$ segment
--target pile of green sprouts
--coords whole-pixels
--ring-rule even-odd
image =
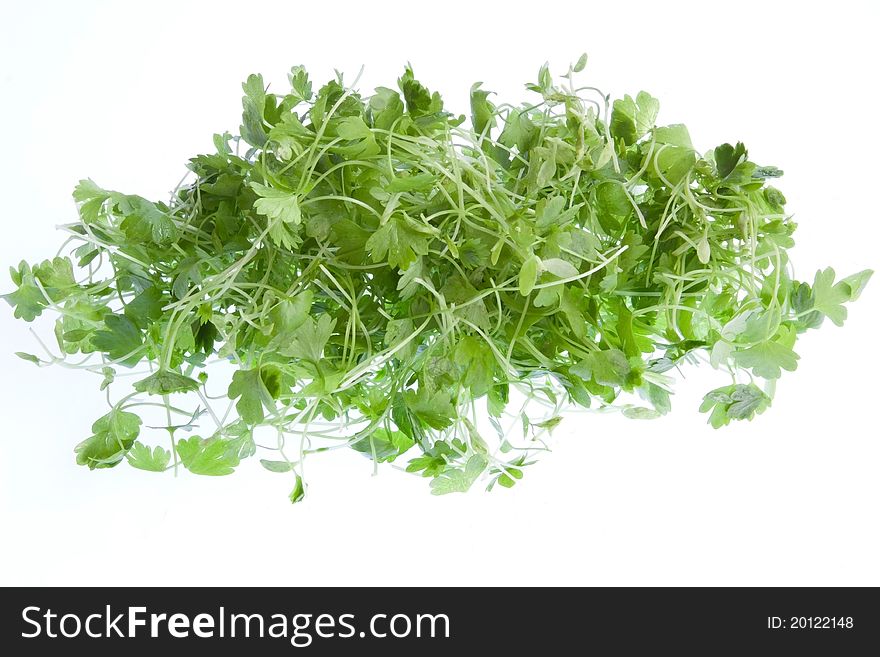
[[[336,448],[352,448],[377,463],[401,459],[407,471],[431,478],[432,493],[467,491],[477,479],[507,487],[519,480],[568,406],[621,409],[627,417],[648,419],[669,412],[672,378],[666,373],[683,361],[706,362],[730,372],[731,384],[707,393],[703,407],[713,427],[752,417],[769,407],[776,378],[797,366],[796,337],[828,319],[839,325],[869,279],[870,270],[836,281],[833,269],[820,270],[811,283],[794,280],[787,255],[795,225],[785,212],[783,194],[767,183],[782,171],[750,162],[743,143],[697,152],[684,125],[655,126],[659,102],[645,92],[614,101],[574,80],[587,61],[583,57],[557,82],[543,66],[526,105],[497,105],[479,83],[471,88],[471,117],[456,116],[406,68],[396,85],[364,97],[339,77],[316,90],[302,66],[292,69],[287,93],[271,94],[258,74],[245,81],[240,136],[214,135],[215,152],[190,159],[190,174],[166,203],[106,190],[86,179],[74,189],[80,220],[62,228],[69,235],[57,258],[11,270],[16,289],[6,296],[18,317],[30,322],[47,310],[54,311],[56,344],[41,356],[18,354],[40,365],[60,363],[96,374],[111,407],[76,448],[76,462],[95,469],[126,462],[142,470],[226,475],[259,448],[265,469],[293,475],[291,501],[303,498],[305,457]],[[153,407],[163,410],[165,425],[149,432],[142,416]],[[114,398],[125,373],[134,383]],[[265,444],[253,436],[258,428],[274,437]]]

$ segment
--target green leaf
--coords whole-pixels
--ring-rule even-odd
[[[618,234],[624,222],[626,222],[633,213],[633,206],[624,187],[616,182],[608,181],[598,185],[595,190],[595,200],[598,219],[603,229],[609,234]]]
[[[255,201],[254,208],[258,213],[275,220],[290,224],[297,225],[301,223],[302,216],[300,211],[298,195],[292,192],[276,189],[257,183],[251,183],[251,186],[260,198]]]
[[[107,414],[98,419],[92,426],[93,435],[76,446],[76,462],[80,465],[85,465],[92,469],[113,467],[121,461],[136,439],[140,432],[141,418],[135,414],[114,408]]]
[[[538,75],[538,88],[545,96],[550,93],[552,84],[552,78],[550,73],[548,64],[546,63],[540,67]]]
[[[487,409],[491,417],[500,418],[502,415],[509,401],[509,385],[505,383],[495,384],[489,388],[487,399]]]
[[[774,166],[758,166],[752,173],[752,177],[758,179],[765,179],[782,177],[784,175],[784,171]],[[781,198],[782,194],[778,190],[774,190]],[[784,205],[784,197],[782,197],[782,203],[778,203],[779,206]],[[767,190],[771,190],[773,188],[767,188]]]
[[[297,473],[294,487],[288,497],[291,503],[295,504],[303,500],[305,496],[305,489],[303,481],[300,475]]]
[[[147,288],[126,305],[124,312],[125,316],[131,320],[138,328],[144,329],[162,317],[163,313],[162,309],[167,302],[160,289],[155,286],[151,286]]]
[[[389,431],[379,428],[351,444],[352,449],[363,453],[379,462],[392,461],[415,445],[413,440],[400,431]]]
[[[727,425],[732,420],[752,420],[754,416],[763,412],[770,404],[770,397],[753,384],[736,384],[712,390],[705,395],[703,403],[700,408],[700,412],[710,412],[709,422],[715,429]]]
[[[414,117],[420,117],[434,114],[442,110],[443,104],[439,94],[431,92],[415,79],[411,66],[407,66],[398,83],[404,97],[407,112]]]
[[[306,69],[303,66],[299,65],[291,68],[288,78],[291,86],[292,94],[297,101],[304,102],[311,100],[312,96],[312,86]]]
[[[217,437],[203,439],[197,435],[186,439],[177,441],[176,449],[182,463],[193,474],[212,476],[219,476],[231,474],[241,461],[235,449],[230,449],[230,441]]]
[[[436,429],[442,429],[451,425],[455,414],[449,394],[442,391],[431,393],[421,387],[418,391],[407,390],[405,394],[406,407],[420,420],[427,426]]]
[[[632,367],[625,353],[617,349],[610,349],[595,352],[586,357],[570,368],[571,372],[586,381],[591,380],[600,385],[613,386],[625,386],[628,382],[632,371]]]
[[[529,152],[537,143],[540,132],[538,128],[530,118],[527,113],[517,110],[512,110],[508,113],[505,125],[498,142],[509,148],[515,148],[522,154]]]
[[[842,326],[847,316],[847,310],[843,304],[857,299],[873,274],[873,270],[865,270],[834,283],[835,271],[830,267],[816,272],[812,289],[813,309],[827,317],[838,326]]]
[[[262,459],[259,461],[263,467],[271,472],[280,473],[288,472],[292,470],[292,465],[286,461],[277,461]]]
[[[849,293],[847,301],[851,302],[857,300],[860,296],[874,272],[868,269],[844,278],[841,282],[845,284],[849,287]]]
[[[377,263],[387,259],[388,266],[405,269],[420,255],[427,255],[430,242],[436,232],[430,227],[417,222],[407,217],[395,215],[370,236],[366,243],[367,250],[371,253],[373,262]]]
[[[385,347],[392,350],[409,337],[414,331],[415,328],[411,319],[398,319],[387,322],[384,343]],[[415,342],[411,340],[407,345],[397,351],[396,356],[397,358],[405,361],[413,357],[416,352],[416,346]]]
[[[393,180],[384,186],[384,190],[390,194],[418,191],[425,191],[431,189],[435,183],[436,177],[430,174],[417,174],[404,177],[399,175],[393,178]]]
[[[36,283],[35,277],[31,268],[26,262],[22,261],[17,270],[10,269],[12,278],[18,289],[11,293],[2,296],[14,309],[14,317],[30,322],[40,315],[47,305],[46,299]]]
[[[172,217],[165,211],[155,204],[139,196],[127,195],[119,198],[117,205],[124,218],[120,225],[129,240],[136,242],[151,241],[157,245],[165,246],[178,240],[178,229]]]
[[[656,129],[655,136],[657,146],[654,151],[654,168],[661,173],[666,180],[673,184],[677,184],[688,175],[693,168],[696,161],[696,157],[687,128],[683,125],[677,124]]]
[[[484,471],[488,463],[486,457],[480,454],[474,454],[468,460],[463,469],[455,468],[448,468],[432,480],[430,485],[432,494],[437,495],[442,495],[457,492],[467,492],[476,480]]]
[[[135,442],[129,451],[125,456],[130,466],[143,470],[157,472],[164,472],[168,467],[171,456],[170,452],[159,446],[154,447],[152,452],[149,447],[139,442]]]
[[[265,84],[261,75],[251,74],[242,85],[245,95],[242,100],[243,106],[242,124],[240,128],[241,134],[245,141],[252,146],[259,147],[266,143],[267,135],[263,122],[263,113],[266,102]]]
[[[375,91],[375,95],[370,98],[369,107],[373,116],[373,122],[375,127],[383,130],[389,130],[397,124],[398,124],[403,115],[404,109],[404,105],[398,93],[392,89],[384,87],[378,87]]]
[[[512,488],[515,484],[517,480],[521,480],[523,476],[523,472],[517,468],[506,466],[505,468],[505,472],[498,477],[498,484],[506,488]]]
[[[367,158],[375,156],[380,152],[380,148],[371,129],[360,116],[343,117],[336,126],[337,135],[343,139],[349,141],[348,145],[335,147],[334,151],[351,158]]]
[[[134,389],[139,392],[143,392],[154,395],[165,395],[178,392],[188,392],[198,390],[200,384],[195,380],[172,371],[164,370],[160,370],[151,375],[134,383]]]
[[[552,417],[548,419],[534,424],[533,426],[550,431],[556,428],[562,421],[562,417],[557,415]]]
[[[630,406],[624,409],[622,412],[624,416],[630,419],[646,420],[647,419],[655,419],[661,415],[659,412],[654,409],[645,407]]]
[[[337,119],[342,117],[360,115],[364,112],[359,96],[353,92],[346,95],[346,91],[338,80],[332,80],[320,88],[309,113],[309,118],[314,129],[324,126],[328,127],[332,119]],[[330,110],[338,105],[332,117],[329,114]]]
[[[434,455],[424,455],[426,456],[417,457],[409,461],[405,471],[412,473],[419,473],[425,477],[434,477],[445,470],[447,464],[445,460],[442,456]]]
[[[298,358],[316,364],[322,359],[325,347],[333,333],[335,320],[327,314],[322,314],[316,320],[308,316],[301,324],[289,332],[289,340],[285,346],[279,348],[279,354],[293,358]]]
[[[79,215],[82,221],[86,224],[97,223],[105,213],[105,209],[107,201],[114,197],[114,194],[101,188],[90,179],[80,180],[73,193],[73,197],[78,205]]]
[[[113,383],[115,379],[116,371],[111,367],[104,366],[101,371],[103,378],[99,388],[99,390],[103,391]]]
[[[580,204],[566,210],[566,199],[561,196],[557,195],[547,199],[539,203],[536,208],[536,228],[541,231],[545,231],[549,228],[553,227],[562,226],[572,220],[580,208]]]
[[[140,349],[144,343],[142,334],[134,322],[124,315],[110,314],[104,318],[105,329],[99,330],[94,333],[91,340],[93,346],[96,350],[106,353],[112,360],[119,360],[122,364],[130,367],[140,361]]]
[[[280,372],[275,365],[264,365],[259,367],[243,370],[239,370],[234,373],[228,389],[228,398],[237,399],[236,408],[241,418],[247,423],[252,425],[261,423],[264,418],[264,406],[271,408],[271,402],[279,397],[281,390]]]
[[[544,271],[548,272],[561,279],[576,277],[579,273],[576,267],[569,262],[558,258],[549,258],[541,261],[541,266]]]
[[[240,459],[244,459],[254,455],[256,452],[256,444],[253,438],[253,431],[244,421],[240,420],[226,426],[223,430],[223,436],[226,441],[228,450]],[[267,387],[272,390],[271,382]]]
[[[747,151],[742,142],[738,142],[735,147],[727,143],[721,145],[714,150],[714,156],[719,177],[724,178],[730,175],[739,163],[746,160],[748,156]]]
[[[275,155],[283,161],[289,161],[295,156],[300,156],[308,146],[312,138],[312,134],[301,122],[298,116],[292,113],[281,114],[280,121],[269,130],[268,137],[274,144],[273,148]]]
[[[38,357],[29,353],[23,352],[15,352],[15,355],[20,358],[29,362],[39,365],[41,361]]]
[[[780,378],[782,370],[792,371],[796,369],[799,356],[788,347],[775,341],[768,340],[752,347],[734,352],[733,357],[738,366],[751,369],[755,375],[768,379]]]
[[[524,263],[519,273],[518,280],[518,285],[519,293],[523,296],[528,296],[534,288],[537,281],[538,275],[541,269],[541,259],[532,254]]]
[[[193,257],[184,259],[178,264],[171,290],[174,297],[178,299],[184,298],[190,290],[192,285],[196,285],[200,283],[202,279],[199,269],[200,261],[196,258]]]
[[[267,346],[267,350],[274,350],[289,343],[296,335],[296,330],[308,320],[314,296],[312,292],[307,290],[297,295],[280,300],[277,305],[273,307],[269,314],[271,325],[270,333],[271,339]]]
[[[622,140],[627,145],[635,143],[653,127],[659,110],[659,101],[642,90],[637,96],[635,100],[628,95],[621,99],[614,101],[610,126],[611,132],[614,137]]]
[[[495,115],[495,108],[493,104],[487,100],[491,92],[480,89],[482,83],[478,82],[472,85],[470,92],[471,116],[474,130],[477,135],[483,135],[488,129],[496,126]]]
[[[48,292],[50,297],[56,301],[65,296],[68,289],[76,286],[71,259],[65,257],[56,257],[51,260],[46,260],[34,267],[34,275]]]
[[[258,424],[264,420],[263,401],[264,386],[258,368],[248,370],[240,370],[235,372],[231,383],[228,389],[228,398],[233,399],[238,398],[236,409],[243,420],[251,424]]]
[[[461,384],[469,389],[474,398],[479,398],[486,394],[493,384],[494,374],[496,367],[496,358],[491,348],[484,340],[471,336],[463,336],[455,348],[453,360],[462,371]]]
[[[842,304],[850,300],[852,290],[848,284],[842,282],[834,283],[835,273],[833,268],[829,267],[816,272],[812,289],[813,301],[813,309],[827,317],[838,326],[842,326],[847,316],[847,310]]]

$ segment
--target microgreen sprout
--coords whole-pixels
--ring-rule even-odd
[[[17,354],[39,365],[57,364],[92,372],[110,407],[76,449],[76,462],[94,469],[126,463],[141,470],[226,475],[257,451],[266,470],[291,476],[291,502],[306,495],[305,462],[318,452],[350,447],[377,465],[398,460],[406,471],[430,478],[433,494],[466,491],[477,481],[510,488],[547,445],[546,435],[575,407],[619,410],[628,418],[649,419],[668,413],[674,379],[666,373],[682,363],[704,362],[729,372],[731,383],[707,393],[702,408],[713,427],[753,417],[769,407],[776,379],[797,367],[796,337],[828,319],[840,326],[871,275],[869,270],[839,280],[829,267],[808,283],[796,280],[787,254],[795,228],[780,191],[768,183],[783,172],[751,161],[743,143],[697,152],[684,125],[656,126],[659,102],[645,92],[615,100],[575,81],[587,64],[585,55],[557,82],[543,65],[524,105],[494,104],[480,84],[471,87],[470,119],[452,113],[406,68],[395,89],[382,87],[365,97],[339,77],[316,90],[302,66],[291,69],[288,92],[272,94],[258,74],[245,81],[240,136],[214,135],[215,152],[190,159],[189,173],[165,203],[105,189],[86,179],[75,188],[79,220],[62,227],[68,238],[55,258],[11,270],[15,290],[5,296],[18,318],[31,322],[47,310],[55,314],[55,347],[40,342],[43,355]]]

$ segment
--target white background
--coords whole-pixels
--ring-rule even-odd
[[[309,461],[310,496],[304,505],[288,504],[289,478],[263,471],[254,458],[229,477],[160,476],[123,467],[93,473],[74,464],[72,449],[105,407],[93,376],[60,369],[37,369],[11,353],[37,350],[25,325],[1,308],[0,584],[177,584],[330,585],[339,584],[880,585],[880,553],[876,357],[880,280],[873,280],[841,330],[829,324],[801,338],[799,371],[783,376],[773,408],[755,422],[713,431],[695,410],[704,391],[727,382],[721,372],[692,372],[679,388],[671,416],[648,423],[592,414],[572,416],[555,431],[554,448],[514,490],[433,498],[425,480],[384,468],[373,478],[369,462],[356,454],[335,452]],[[584,50],[591,55],[585,79],[616,96],[644,89],[661,98],[661,123],[686,122],[699,150],[742,138],[756,161],[785,169],[782,187],[800,224],[793,260],[802,279],[829,264],[843,274],[878,266],[877,123],[878,4],[873,2],[591,3],[336,2],[4,3],[0,23],[0,121],[7,146],[0,164],[0,265],[50,258],[61,241],[53,226],[75,218],[70,192],[79,178],[90,177],[105,187],[162,199],[181,176],[188,157],[211,149],[211,134],[239,126],[241,81],[255,71],[282,89],[289,66],[303,63],[320,83],[337,68],[353,75],[365,64],[361,89],[393,85],[405,62],[456,111],[466,112],[468,87],[477,80],[515,103],[544,60],[560,72]]]

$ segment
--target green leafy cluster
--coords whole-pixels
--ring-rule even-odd
[[[684,125],[656,126],[659,102],[644,91],[615,101],[573,81],[587,61],[584,56],[558,80],[543,66],[526,105],[497,104],[479,83],[471,88],[471,119],[455,115],[406,68],[395,87],[380,87],[367,97],[337,78],[316,89],[303,67],[292,68],[288,93],[270,93],[258,74],[245,81],[240,136],[214,135],[215,152],[190,159],[190,176],[165,203],[107,190],[86,179],[74,191],[80,220],[65,227],[71,254],[11,270],[15,290],[6,296],[17,317],[30,322],[49,309],[56,315],[57,350],[19,355],[40,365],[62,362],[97,374],[111,408],[76,449],[78,463],[100,469],[126,461],[136,468],[159,472],[182,467],[200,475],[225,475],[258,450],[254,430],[269,427],[276,442],[260,445],[266,470],[294,475],[292,502],[304,497],[303,465],[308,454],[347,446],[377,463],[406,459],[405,470],[430,478],[432,493],[467,491],[478,479],[508,487],[519,481],[567,406],[618,407],[630,418],[649,419],[669,412],[672,378],[665,373],[683,362],[705,361],[730,373],[734,383],[708,393],[702,408],[715,428],[766,410],[776,378],[797,367],[796,337],[828,319],[840,326],[871,275],[869,270],[839,280],[831,268],[818,272],[812,282],[794,280],[787,253],[795,229],[780,191],[768,183],[783,172],[751,161],[742,142],[697,152]],[[153,406],[165,410],[166,446],[143,443],[141,414]],[[110,399],[120,368],[134,368],[133,387],[117,400]],[[206,438],[191,433],[207,422]],[[219,370],[233,368],[228,386]]]

